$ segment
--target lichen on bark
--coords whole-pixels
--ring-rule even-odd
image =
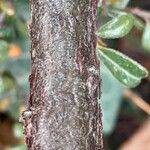
[[[32,21],[30,26],[31,46],[32,72],[29,79],[30,81],[30,98],[28,102],[28,107],[23,115],[26,139],[26,142],[29,150],[103,150],[102,132],[100,108],[98,103],[100,82],[99,75],[99,64],[96,58],[96,38],[95,34],[96,26],[96,18],[97,0],[30,0],[31,10],[31,19]]]

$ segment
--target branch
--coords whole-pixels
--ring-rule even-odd
[[[150,19],[150,12],[148,11],[143,10],[138,8],[133,8],[135,9],[131,9],[130,12],[135,15],[141,18],[147,22],[148,21],[149,23]]]
[[[141,98],[130,90],[129,89],[125,89],[124,92],[124,96],[130,100],[145,112],[150,115],[150,105],[147,103]]]

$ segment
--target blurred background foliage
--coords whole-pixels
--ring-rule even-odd
[[[29,4],[28,0],[0,0],[0,150],[26,150],[26,146],[24,144],[24,140],[22,124],[19,121],[19,117],[22,111],[25,110],[25,105],[27,101],[29,94],[29,84],[28,79],[30,72],[31,68],[30,53],[30,43],[28,31],[27,27],[30,21],[30,17]],[[107,69],[104,65],[101,65],[102,90],[101,101],[103,116],[103,129],[105,140],[106,150],[110,149],[115,150],[119,148],[126,141],[132,136],[148,117],[148,114],[141,110],[138,104],[130,100],[134,97],[127,97],[124,93],[125,87],[118,82]],[[150,70],[150,53],[146,49],[150,47],[147,47],[144,49],[141,42],[141,38],[143,33],[143,25],[142,27],[142,31],[135,28],[128,35],[123,38],[114,40],[106,40],[107,44],[111,47],[122,50],[121,51],[137,61]],[[146,10],[150,10],[150,0],[141,1],[143,0],[108,0],[112,7],[115,7],[120,9],[124,9],[129,2],[129,8],[137,6],[142,8]],[[136,95],[140,96],[146,104],[150,104],[150,78],[144,79],[138,87],[131,90]],[[102,10],[105,8],[99,7],[98,10],[98,25],[102,23],[103,24],[109,20],[109,17],[102,15]],[[150,39],[146,38],[147,41],[150,41]],[[149,32],[149,31],[147,28],[145,29]],[[150,35],[146,35],[149,37]]]
[[[19,121],[19,117],[21,113],[25,108],[25,103],[28,97],[29,91],[28,77],[30,72],[30,58],[29,56],[30,44],[27,26],[29,20],[30,14],[28,0],[0,0],[0,150],[6,149],[13,150],[25,150],[24,142],[22,125]]]

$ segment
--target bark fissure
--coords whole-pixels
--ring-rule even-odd
[[[32,21],[30,26],[31,44],[32,72],[30,76],[30,97],[27,110],[23,115],[25,127],[26,142],[29,150],[102,150],[103,148],[101,118],[100,110],[98,102],[100,81],[99,76],[99,64],[96,58],[96,38],[95,34],[96,26],[96,18],[97,0],[30,0]]]

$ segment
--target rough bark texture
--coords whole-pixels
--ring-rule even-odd
[[[100,108],[98,102],[100,81],[99,76],[99,65],[96,58],[96,38],[95,33],[97,0],[30,0],[31,8],[31,15],[32,22],[30,26],[30,32],[32,44],[31,50],[32,66],[32,73],[30,77],[30,98],[28,104],[28,110],[24,112],[23,116],[25,125],[26,142],[29,150],[103,150],[102,132]]]

